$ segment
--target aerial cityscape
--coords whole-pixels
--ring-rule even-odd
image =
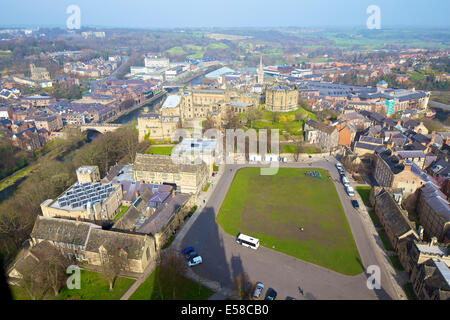
[[[445,1],[326,1],[237,2],[201,1],[190,4],[176,0],[166,4],[133,0],[119,4],[108,1],[40,1],[34,4],[23,0],[5,5],[0,13],[0,259],[6,292],[12,300],[184,300],[172,311],[178,316],[266,315],[277,316],[276,300],[450,300],[450,44],[449,3]],[[200,304],[209,299],[225,305]]]

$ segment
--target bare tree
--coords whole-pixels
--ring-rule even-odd
[[[294,159],[297,163],[298,162],[300,153],[302,152],[303,148],[302,149],[302,144],[300,140],[297,140],[295,146],[295,151],[293,157],[294,155]]]
[[[187,264],[184,258],[172,250],[168,250],[162,255],[161,262],[161,276],[164,277],[165,282],[169,288],[172,288],[172,299],[176,299],[178,294],[177,290],[180,279],[186,276],[187,270]]]
[[[25,266],[21,272],[22,276],[18,282],[18,286],[25,290],[29,296],[33,300],[40,299],[44,295],[48,288],[48,286],[45,280],[46,277],[44,269],[37,259],[34,257],[30,257],[30,259],[36,259],[35,263],[29,263]]]
[[[241,127],[241,126],[238,115],[231,109],[227,109],[224,120],[224,128],[227,129],[237,129]]]
[[[120,246],[120,245],[116,243],[112,243],[106,250],[101,253],[102,257],[102,264],[103,272],[108,281],[110,286],[109,290],[112,291],[114,286],[115,281],[118,275],[128,267],[127,251]]]
[[[257,108],[250,108],[246,115],[247,116],[247,120],[250,121],[250,127],[253,127],[253,121],[255,121],[262,118],[262,112]]]
[[[45,280],[48,286],[52,288],[56,297],[57,295],[58,297],[60,288],[64,286],[67,280],[67,276],[66,269],[71,265],[71,261],[55,248],[51,247],[45,253],[42,259],[42,263],[45,269]]]
[[[209,114],[208,114],[205,121],[203,128],[203,132],[207,131],[208,129],[212,129],[216,127],[216,123],[212,116]]]

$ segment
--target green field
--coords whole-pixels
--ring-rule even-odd
[[[139,287],[130,298],[129,300],[173,300],[173,287],[168,284],[166,279],[161,271],[161,267],[157,267],[153,272]],[[208,288],[183,277],[178,277],[177,281],[175,281],[176,285],[175,292],[175,300],[207,300],[214,292]]]
[[[59,296],[57,297],[53,296],[53,291],[47,293],[43,299],[48,300],[119,300],[128,289],[135,281],[134,279],[119,277],[116,280],[114,286],[113,291],[109,291],[109,283],[103,275],[94,271],[81,270],[81,288],[69,290],[67,287],[62,288]],[[25,290],[17,286],[11,286],[12,295],[14,300],[28,300],[30,299]]]
[[[371,207],[369,199],[370,197],[371,188],[370,186],[362,187],[364,186],[359,186],[357,187],[356,188],[357,192],[359,193],[364,203],[367,207]]]
[[[163,155],[171,155],[172,151],[174,147],[166,146],[154,146],[145,152],[148,154]]]
[[[363,271],[359,254],[334,184],[328,178],[329,174],[326,170],[318,169],[308,169],[280,168],[277,175],[269,176],[260,176],[260,168],[246,168],[238,171],[219,212],[217,221],[227,233],[235,236],[239,233],[247,234],[260,239],[261,245],[309,262],[328,268],[347,275],[356,275]],[[323,178],[322,180],[305,175],[305,171],[318,170]],[[300,227],[304,227],[304,231],[299,231]]]

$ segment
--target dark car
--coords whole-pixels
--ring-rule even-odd
[[[269,289],[269,290],[265,299],[266,300],[275,300],[277,296],[277,292],[273,289]]]
[[[289,296],[288,297],[287,295],[286,300],[298,300],[296,298]]]
[[[351,200],[351,202],[354,208],[358,209],[359,208],[359,204],[357,200]]]
[[[190,259],[196,256],[197,254],[193,247],[188,247],[184,249],[183,249],[181,253],[185,256],[185,258],[189,260]]]

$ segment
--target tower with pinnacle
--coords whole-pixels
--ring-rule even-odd
[[[264,73],[262,61],[262,56],[260,56],[260,64],[257,77],[258,77],[258,84],[264,84]]]

